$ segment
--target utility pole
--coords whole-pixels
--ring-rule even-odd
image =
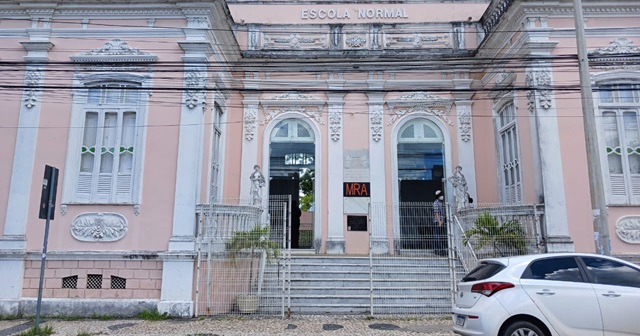
[[[579,71],[585,139],[587,154],[587,161],[593,219],[594,237],[596,252],[606,255],[611,255],[611,244],[608,225],[608,210],[605,198],[602,170],[597,138],[597,131],[595,119],[595,112],[593,104],[593,98],[585,36],[582,4],[582,0],[574,0],[575,23],[577,44],[577,50],[579,65]]]

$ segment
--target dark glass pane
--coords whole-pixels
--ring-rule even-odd
[[[607,285],[623,286],[640,288],[640,270],[631,267],[621,263],[603,258],[591,257],[583,257],[582,259],[585,263],[590,274],[594,278],[595,283]]]
[[[528,268],[523,275],[522,278],[528,279],[549,280],[561,281],[582,282],[584,281],[574,257],[560,257],[558,258],[551,258],[534,261]]]

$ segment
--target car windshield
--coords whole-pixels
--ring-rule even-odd
[[[505,268],[505,266],[499,263],[491,262],[482,262],[468,273],[461,281],[464,282],[483,280],[491,277],[495,275]]]

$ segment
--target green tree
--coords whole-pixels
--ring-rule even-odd
[[[479,250],[488,245],[493,248],[493,256],[496,257],[498,252],[501,257],[505,256],[505,250],[515,251],[519,254],[527,254],[525,233],[520,222],[516,220],[511,220],[501,224],[495,217],[491,216],[488,212],[484,212],[474,220],[474,227],[465,232],[466,236],[462,243],[467,244],[472,238],[476,237],[475,248]]]
[[[308,211],[313,203],[314,199],[314,185],[315,171],[311,169],[306,170],[300,178],[300,187],[302,194],[300,201],[300,206],[302,211]]]

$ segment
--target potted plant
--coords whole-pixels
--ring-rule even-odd
[[[248,231],[239,231],[235,232],[231,239],[226,243],[226,247],[233,265],[237,267],[236,259],[239,254],[249,253],[250,264],[249,269],[249,278],[247,292],[238,295],[237,298],[238,309],[243,313],[253,313],[258,309],[259,303],[259,295],[253,292],[254,268],[254,258],[256,252],[262,252],[266,257],[266,261],[269,262],[274,258],[279,257],[279,247],[278,243],[269,239],[269,227],[257,225]]]
[[[509,250],[521,255],[527,253],[526,240],[526,236],[521,223],[517,220],[512,220],[502,223],[487,212],[484,212],[474,220],[474,227],[465,232],[466,236],[462,243],[467,244],[472,238],[476,237],[475,246],[477,250],[481,249],[489,244],[493,249],[493,257],[496,257],[498,252],[501,257],[505,256],[505,250]]]

